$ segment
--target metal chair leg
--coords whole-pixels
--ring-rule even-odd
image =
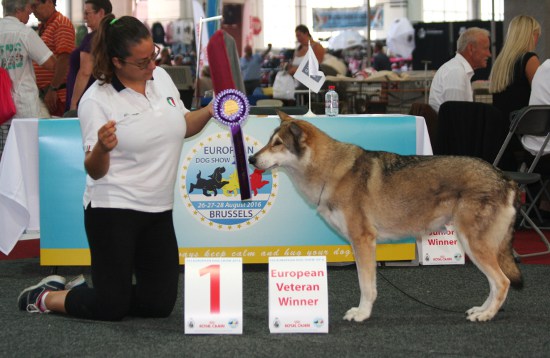
[[[539,229],[532,220],[525,212],[523,209],[520,209],[520,212],[524,219],[525,220],[531,225],[531,229],[532,229],[538,234],[541,241],[545,244],[547,250],[538,252],[525,254],[517,254],[518,257],[523,258],[530,257],[539,256],[547,254],[550,254],[550,243],[543,232]]]

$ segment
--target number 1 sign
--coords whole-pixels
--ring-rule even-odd
[[[185,262],[184,309],[186,334],[242,334],[243,319],[242,298],[242,258],[186,258]]]

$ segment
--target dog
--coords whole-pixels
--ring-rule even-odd
[[[265,172],[262,170],[255,169],[253,173],[249,175],[250,181],[251,189],[256,197],[258,194],[258,190],[265,186],[265,185],[269,184],[269,181],[263,179],[262,174]]]
[[[238,173],[235,169],[234,173],[233,171],[229,177],[228,182],[228,183],[222,187],[223,194],[228,197],[234,196],[238,196],[240,187],[238,179]]]
[[[197,176],[197,180],[195,184],[191,183],[189,193],[193,192],[194,189],[202,189],[203,195],[207,196],[211,196],[210,191],[214,192],[214,196],[217,196],[217,189],[220,189],[224,186],[230,182],[222,180],[222,174],[226,171],[225,167],[218,167],[214,170],[213,174],[209,175],[209,179],[202,179],[200,170]]]
[[[375,251],[377,238],[390,238],[421,235],[437,230],[452,221],[465,252],[488,279],[490,288],[489,296],[482,305],[465,311],[469,321],[489,321],[496,315],[506,298],[510,286],[520,289],[523,284],[522,276],[512,254],[513,229],[519,200],[518,184],[507,178],[502,172],[483,160],[469,157],[400,155],[381,151],[369,151],[355,145],[337,141],[307,121],[294,119],[282,112],[278,112],[281,121],[266,145],[249,158],[249,163],[260,170],[282,167],[307,201],[316,206],[323,218],[351,243],[355,257],[361,294],[359,305],[348,310],[344,316],[345,320],[363,321],[371,316],[373,304],[377,296]]]

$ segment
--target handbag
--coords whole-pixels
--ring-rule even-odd
[[[295,91],[295,84],[294,79],[288,72],[284,71],[279,71],[276,75],[273,85],[273,98],[278,99],[294,99]]]
[[[11,79],[8,73],[4,68],[0,67],[0,125],[7,121],[13,118],[16,113],[16,108],[13,99],[11,91],[12,86]]]

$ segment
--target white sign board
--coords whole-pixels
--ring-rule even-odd
[[[269,257],[269,327],[271,333],[328,333],[329,318],[328,313],[328,292],[326,256],[308,256],[306,257]]]
[[[420,256],[420,262],[424,265],[438,265],[461,264],[465,263],[464,251],[459,241],[453,224],[447,224],[444,229],[430,233],[422,237],[422,242]]]
[[[242,334],[243,320],[242,262],[242,258],[186,258],[185,263],[184,309],[186,334]]]

